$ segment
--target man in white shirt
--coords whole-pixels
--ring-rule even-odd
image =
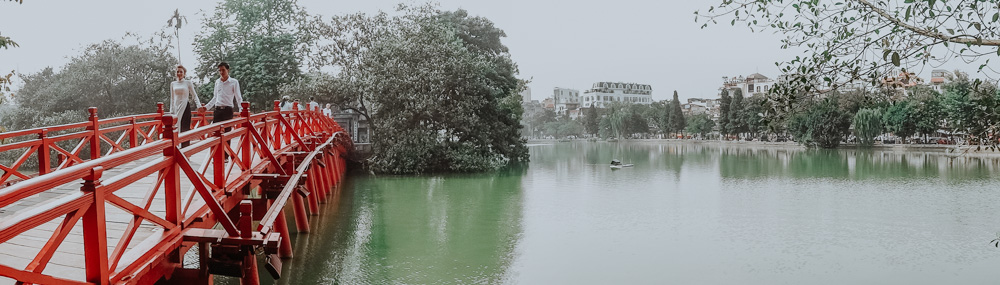
[[[308,110],[311,111],[316,111],[316,109],[320,107],[319,103],[316,102],[314,96],[310,96],[309,100],[311,101],[308,104]]]
[[[237,112],[241,111],[241,104],[243,101],[238,80],[229,76],[230,65],[225,62],[220,62],[218,66],[220,78],[215,81],[214,96],[205,106],[207,110],[214,108],[214,114],[213,123],[222,122],[233,118],[234,111]]]
[[[241,111],[241,104],[243,101],[238,80],[229,77],[229,73],[230,67],[228,63],[224,62],[220,62],[218,66],[220,78],[215,81],[214,96],[205,106],[207,110],[214,107],[213,118],[213,123],[223,122],[232,119],[234,115],[234,111]],[[228,152],[225,155],[227,163],[229,159]],[[231,128],[225,128],[225,132],[231,131]]]

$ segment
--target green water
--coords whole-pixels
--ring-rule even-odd
[[[326,204],[322,215],[312,220],[313,233],[294,235],[295,258],[286,260],[281,284],[923,284],[995,284],[1000,278],[1000,250],[990,245],[1000,229],[1000,179],[996,160],[967,157],[952,158],[937,152],[867,151],[854,150],[812,151],[791,147],[770,147],[642,142],[596,143],[575,142],[531,146],[531,164],[491,174],[404,177],[384,176],[351,176],[345,183],[340,201]],[[636,166],[614,171],[606,165],[615,157]]]

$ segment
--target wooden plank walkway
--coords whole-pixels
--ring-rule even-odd
[[[4,243],[0,243],[0,264],[23,270],[35,258],[64,218],[57,218],[43,225],[23,233]],[[82,221],[78,221],[56,252],[42,274],[73,280],[85,281],[85,267],[82,231]],[[82,180],[66,184],[23,200],[0,209],[0,221],[73,193],[80,191]],[[110,203],[105,204],[106,211],[108,246],[108,254],[111,255],[134,216]],[[144,206],[143,200],[156,184],[158,174],[154,173],[114,193],[134,205]],[[129,250],[144,240],[162,231],[162,227],[144,220],[128,245]],[[188,197],[194,197],[188,212],[193,212],[204,204],[199,195],[191,195],[195,188],[181,172],[182,206],[188,203]],[[151,157],[104,171],[103,179],[107,180],[149,162],[158,157]],[[163,186],[161,184],[149,210],[153,214],[160,217],[165,216]],[[188,158],[196,169],[201,170],[209,160],[209,150],[205,150]],[[13,284],[15,280],[0,277],[0,284]],[[228,164],[227,169],[230,173],[239,172],[238,168]],[[202,172],[209,179],[213,179],[212,170]],[[126,265],[119,263],[119,268]]]

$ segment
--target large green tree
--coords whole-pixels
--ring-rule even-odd
[[[695,11],[696,21],[704,22],[703,28],[721,21],[732,25],[745,24],[753,31],[774,30],[785,35],[781,47],[786,49],[805,50],[805,55],[798,55],[778,64],[788,77],[789,88],[777,88],[792,94],[798,91],[832,90],[845,84],[860,80],[875,83],[885,75],[895,75],[900,68],[906,69],[931,63],[937,63],[960,57],[967,62],[979,61],[981,70],[986,67],[993,55],[1000,54],[1000,15],[996,1],[937,1],[933,0],[881,1],[859,0],[829,1],[811,0],[723,0],[703,11]]]
[[[719,133],[725,137],[726,135],[730,134],[729,130],[730,126],[730,121],[729,117],[731,102],[731,98],[729,94],[729,90],[723,88],[720,94],[719,104],[720,108],[719,117],[717,123]]]
[[[285,91],[294,92],[300,87],[309,90],[326,90],[317,94],[318,98],[358,112],[372,125],[374,154],[369,161],[375,171],[390,173],[412,173],[450,171],[484,171],[527,159],[527,149],[520,135],[522,109],[520,91],[523,81],[516,78],[517,67],[501,40],[506,34],[486,18],[470,16],[465,10],[441,11],[432,5],[414,6],[401,6],[396,17],[383,12],[372,15],[356,14],[338,16],[318,30],[326,43],[318,48],[323,52],[313,54],[312,62],[321,62],[339,71],[333,75],[312,74]]]
[[[715,123],[711,120],[710,115],[706,114],[697,114],[690,116],[687,120],[687,125],[685,129],[687,133],[696,134],[700,135],[704,138],[707,134],[711,133],[713,127]]]
[[[600,116],[599,111],[594,107],[584,108],[584,113],[583,124],[585,128],[586,133],[593,135],[597,134],[599,130],[599,126]]]
[[[883,119],[885,130],[905,140],[913,135],[916,131],[916,107],[912,101],[906,100],[895,103],[886,109],[883,115]]]
[[[793,114],[790,118],[788,124],[788,128],[791,133],[800,144],[812,147],[814,146],[824,148],[836,148],[847,133],[849,129],[851,121],[851,115],[839,107],[837,101],[829,98],[810,103],[803,111]]]
[[[882,134],[883,131],[882,114],[881,110],[873,108],[865,108],[858,111],[853,118],[852,123],[856,137],[861,145],[866,146],[873,146],[875,137]]]
[[[741,89],[735,89],[733,96],[729,105],[729,111],[727,115],[728,117],[727,133],[734,134],[740,134],[748,131],[745,112],[744,111],[745,105],[743,94]]]
[[[976,85],[965,73],[956,73],[955,80],[944,85],[944,98],[942,103],[946,113],[946,118],[950,127],[957,132],[966,134],[972,144],[993,144],[993,141],[985,141],[993,133],[997,133],[997,126],[1000,122],[1000,102],[997,87],[991,84]]]
[[[675,90],[673,94],[673,98],[670,104],[670,130],[674,132],[681,132],[685,130],[686,123],[680,101],[679,100],[677,91]]]

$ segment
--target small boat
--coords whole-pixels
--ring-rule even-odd
[[[620,160],[614,159],[612,159],[610,167],[613,169],[619,169],[628,167],[632,167],[635,165],[631,164],[622,164]]]

